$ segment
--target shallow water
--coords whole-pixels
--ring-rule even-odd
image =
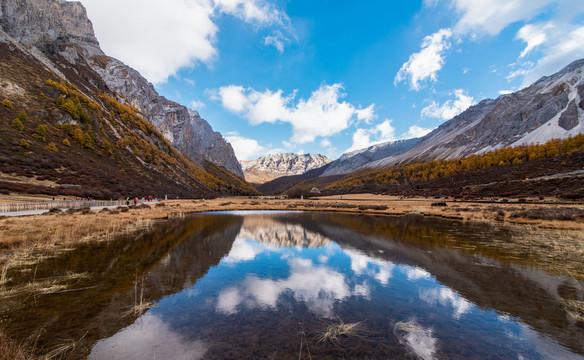
[[[508,255],[488,245],[494,240],[503,240],[511,235],[502,228],[412,217],[400,218],[332,214],[271,212],[265,213],[202,214],[162,224],[148,234],[111,243],[89,245],[40,265],[34,272],[35,281],[72,273],[84,275],[68,282],[68,288],[83,290],[40,294],[2,301],[3,325],[9,335],[23,342],[35,341],[38,354],[58,350],[66,358],[115,359],[310,359],[334,358],[375,359],[584,359],[584,323],[571,314],[566,304],[584,301],[584,283],[529,267],[531,259]],[[13,281],[30,282],[31,272],[13,275]]]

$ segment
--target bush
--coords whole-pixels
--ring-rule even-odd
[[[107,154],[112,155],[113,153],[112,151],[110,142],[108,140],[104,140],[104,141],[101,146]]]
[[[94,147],[94,141],[92,137],[89,132],[88,132],[84,134],[83,139],[83,146],[89,149],[93,149]]]
[[[18,146],[22,147],[22,148],[26,149],[30,148],[30,144],[24,139],[21,139],[18,144]]]
[[[46,125],[39,125],[36,129],[34,134],[32,135],[33,137],[43,141],[46,141],[46,139],[48,128]]]
[[[2,101],[1,105],[6,108],[11,109],[13,109],[13,106],[11,102],[6,98]]]
[[[19,131],[23,131],[24,129],[24,127],[20,119],[19,118],[15,118],[11,123],[11,127]]]
[[[46,146],[47,151],[48,150],[56,153],[57,151],[58,153],[58,149],[55,143],[52,142],[50,143]]]
[[[63,139],[62,143],[63,145],[69,147],[70,145],[70,141],[69,143],[68,139],[64,138],[66,139]]]
[[[26,112],[24,110],[22,111],[18,114],[18,119],[23,122],[24,122],[28,121],[28,117]]]

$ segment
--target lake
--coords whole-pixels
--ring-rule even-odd
[[[574,312],[573,304],[584,304],[584,282],[535,269],[528,255],[507,254],[492,244],[514,236],[509,228],[412,216],[396,217],[304,212],[229,212],[193,215],[160,223],[145,233],[108,242],[87,244],[33,267],[9,274],[13,284],[40,284],[34,292],[1,299],[2,325],[9,336],[36,349],[39,354],[50,353],[61,358],[118,359],[516,359],[584,359],[584,322],[580,313]]]

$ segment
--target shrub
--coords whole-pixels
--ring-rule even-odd
[[[46,125],[39,125],[36,129],[34,134],[32,135],[33,137],[43,141],[46,141],[46,139],[48,128]]]
[[[22,148],[26,149],[30,148],[30,144],[24,139],[21,139],[18,144],[18,146],[22,147]]]
[[[101,146],[104,150],[104,151],[110,155],[114,154],[113,153],[112,151],[110,142],[108,140],[104,140],[104,141]]]
[[[94,148],[94,141],[89,132],[88,132],[84,134],[83,139],[83,146],[87,148],[92,149]]]
[[[19,118],[15,118],[11,123],[11,127],[19,131],[23,131],[24,129],[24,127],[20,119]]]
[[[1,105],[6,108],[11,109],[13,109],[13,106],[11,102],[6,98],[2,101]]]
[[[47,151],[48,150],[56,153],[57,151],[58,153],[58,149],[55,143],[52,142],[50,143],[46,146]]]
[[[23,122],[24,122],[28,121],[28,117],[26,112],[24,110],[22,111],[18,114],[18,119]]]
[[[69,143],[68,139],[64,138],[66,139],[63,139],[62,143],[63,145],[69,147],[70,145],[70,141]]]
[[[80,127],[76,127],[73,132],[73,139],[78,142],[78,143],[83,144],[84,136],[83,132]]]

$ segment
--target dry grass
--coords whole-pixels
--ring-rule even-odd
[[[6,336],[0,328],[0,360],[23,360],[32,359],[24,355],[23,348]]]
[[[538,219],[530,219],[519,217],[511,218],[510,214],[533,209],[540,213],[546,209],[570,208],[569,213],[578,213],[584,210],[584,205],[569,205],[571,206],[509,203],[502,204],[482,203],[466,203],[462,206],[447,201],[448,206],[435,207],[431,204],[445,199],[410,199],[400,200],[396,197],[365,194],[355,194],[309,200],[257,198],[251,201],[246,197],[238,197],[201,200],[173,200],[165,201],[154,206],[122,207],[108,211],[96,211],[76,212],[71,214],[59,213],[16,218],[0,218],[0,286],[6,283],[7,272],[10,268],[37,263],[44,258],[56,255],[87,241],[106,241],[120,234],[138,232],[151,227],[157,219],[180,218],[185,217],[187,213],[221,210],[291,210],[329,211],[397,215],[414,213],[418,214],[469,221],[518,223],[540,229],[561,229],[568,234],[572,230],[584,230],[584,223],[579,217],[569,221],[547,219],[542,216]],[[534,238],[512,244],[501,244],[501,246],[529,246],[536,244],[536,248],[546,248],[557,254],[554,258],[561,265],[563,256],[584,255],[584,236],[564,235],[552,235],[546,230],[544,238]],[[462,207],[474,209],[469,212],[460,211]],[[579,273],[584,274],[582,268]]]
[[[320,332],[316,339],[318,343],[331,343],[339,347],[341,346],[340,342],[342,338],[351,337],[358,337],[360,332],[362,331],[362,322],[350,323],[344,323],[339,317],[338,322],[334,323],[329,323],[325,329]]]

